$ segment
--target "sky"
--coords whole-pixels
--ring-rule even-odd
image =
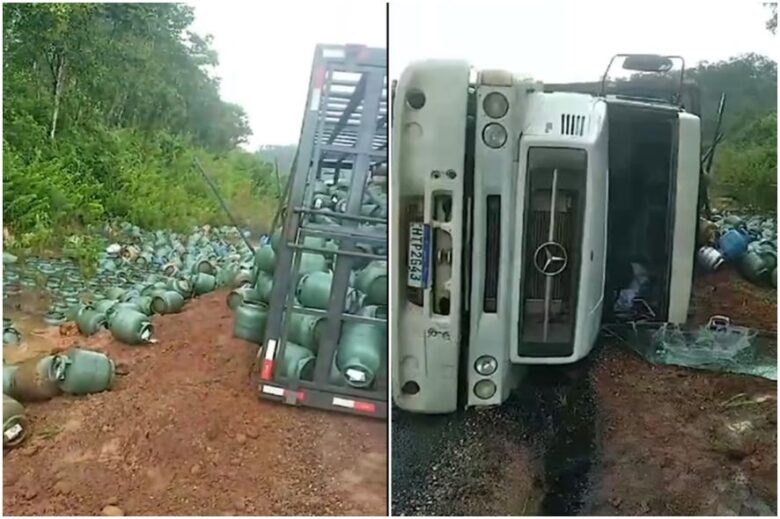
[[[253,134],[245,148],[255,150],[262,144],[296,144],[299,136],[315,45],[319,43],[336,44],[354,43],[386,48],[386,9],[384,1],[332,0],[305,2],[298,0],[249,2],[203,0],[188,2],[195,10],[195,20],[190,29],[200,35],[213,34],[213,48],[217,51],[220,62],[214,73],[221,78],[221,95],[224,100],[239,104],[246,111]]]
[[[430,58],[465,59],[478,68],[501,68],[520,74],[527,74],[544,82],[586,81],[599,79],[613,55],[619,53],[645,53],[681,55],[690,67],[702,60],[715,61],[746,52],[756,52],[776,58],[776,40],[764,26],[770,12],[760,3],[750,0],[714,1],[668,0],[636,1],[500,1],[419,1],[392,0],[390,10],[390,77],[397,78],[404,66],[415,60]]]
[[[702,60],[715,61],[746,52],[757,52],[776,58],[776,40],[764,26],[769,11],[754,0],[715,1],[677,0],[630,1],[520,0],[505,1],[474,0],[390,0],[390,77],[397,78],[407,63],[424,58],[461,58],[480,68],[500,68],[532,76],[545,82],[585,81],[599,79],[614,53],[664,53],[682,55],[690,67]],[[354,43],[383,47],[387,44],[384,0],[257,1],[190,1],[195,10],[194,32],[213,35],[220,62],[215,72],[221,79],[221,97],[246,109],[253,134],[245,148],[252,150],[263,144],[296,144],[299,134],[314,47],[317,43]],[[639,10],[640,4],[653,6],[651,10]]]

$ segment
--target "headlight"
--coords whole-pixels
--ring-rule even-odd
[[[498,119],[504,116],[508,110],[508,101],[504,95],[498,92],[492,92],[485,97],[483,103],[483,108],[486,114],[492,118]]]
[[[487,376],[491,375],[496,371],[497,367],[497,361],[494,357],[485,355],[487,356],[482,356],[477,359],[474,366],[476,371],[483,376]]]
[[[481,399],[486,400],[491,398],[495,394],[496,390],[496,385],[492,381],[487,379],[483,379],[476,383],[474,387],[474,391],[475,395]]]
[[[504,127],[497,123],[491,123],[484,127],[482,136],[485,144],[492,148],[500,148],[506,143],[507,137],[507,133]]]

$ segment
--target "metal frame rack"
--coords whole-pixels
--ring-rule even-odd
[[[361,215],[364,193],[371,172],[387,163],[388,127],[387,61],[385,49],[353,45],[317,45],[315,52],[301,134],[284,213],[282,237],[278,250],[264,342],[258,353],[260,379],[259,396],[293,405],[304,405],[387,419],[387,346],[382,353],[383,361],[370,390],[336,384],[331,378],[343,322],[362,322],[387,325],[387,320],[350,313],[351,309],[345,308],[351,273],[356,261],[387,260],[387,218]],[[312,381],[286,378],[274,368],[284,356],[288,333],[287,324],[292,312],[328,318],[319,345]],[[333,278],[327,310],[305,308],[295,299],[301,258],[304,252],[333,255]],[[345,204],[337,210],[320,208],[313,205],[315,191],[325,180],[349,186]],[[304,239],[311,236],[334,240],[339,243],[338,251],[304,245]]]

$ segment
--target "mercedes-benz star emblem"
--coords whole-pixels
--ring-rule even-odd
[[[538,272],[546,276],[552,277],[557,275],[564,271],[568,263],[567,253],[564,247],[556,242],[550,241],[542,244],[537,248],[534,254],[534,265]]]

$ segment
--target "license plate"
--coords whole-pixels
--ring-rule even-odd
[[[411,223],[409,226],[409,241],[407,269],[408,273],[407,283],[409,287],[418,288],[427,288],[428,284],[429,259],[430,251],[430,226],[422,223]]]

